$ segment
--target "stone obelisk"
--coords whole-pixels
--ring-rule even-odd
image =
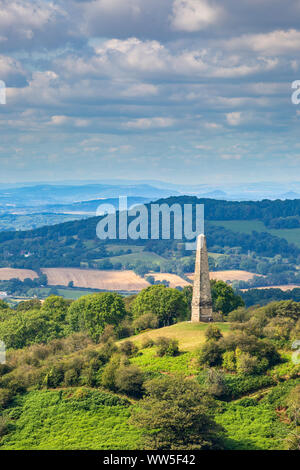
[[[193,293],[191,322],[209,322],[213,320],[212,315],[212,303],[210,283],[209,272],[208,256],[206,242],[206,237],[201,233],[197,238],[197,243],[195,267]]]

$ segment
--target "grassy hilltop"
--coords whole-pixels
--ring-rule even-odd
[[[149,448],[147,442],[159,428],[160,440],[150,443],[152,449],[220,448],[225,449],[282,449],[298,447],[300,438],[298,430],[299,416],[300,367],[297,363],[292,345],[299,336],[300,303],[290,301],[275,302],[263,307],[245,308],[241,299],[229,286],[221,282],[212,284],[213,304],[219,306],[218,321],[210,324],[189,322],[191,294],[190,286],[183,291],[158,285],[147,288],[137,295],[125,298],[117,294],[101,293],[84,296],[74,302],[58,296],[51,296],[42,303],[37,299],[20,303],[16,311],[0,300],[0,339],[5,342],[7,349],[6,363],[0,365],[0,449],[128,449]]]

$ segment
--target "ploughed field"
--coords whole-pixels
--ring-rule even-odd
[[[35,271],[26,269],[3,268],[0,268],[0,281],[14,279],[18,279],[22,281],[27,278],[34,279],[38,277],[37,273]]]
[[[104,270],[71,268],[41,268],[42,273],[46,274],[48,279],[48,285],[53,286],[69,286],[70,282],[73,282],[74,287],[78,287],[103,290],[116,291],[139,291],[151,285],[144,279],[131,270]],[[186,276],[191,280],[190,283],[178,275],[170,273],[154,273],[150,272],[144,277],[152,276],[156,282],[168,281],[170,286],[174,288],[179,286],[184,287],[192,283],[194,275],[192,272]],[[239,270],[227,270],[225,271],[217,271],[209,273],[212,279],[227,281],[241,280],[247,281],[253,278],[255,274],[250,272]],[[33,279],[38,277],[37,273],[31,270],[24,269],[0,268],[0,280],[7,280],[15,278],[22,280],[28,278]]]
[[[128,270],[121,271],[107,270],[85,270],[74,268],[46,268],[41,271],[47,275],[49,285],[55,285],[68,286],[70,282],[73,282],[75,287],[80,287],[104,290],[113,290],[138,291],[149,286],[148,282],[133,272]]]
[[[259,276],[259,274],[252,273],[247,271],[239,270],[226,270],[224,271],[220,271],[210,272],[210,278],[212,279],[224,281],[233,281],[238,280],[243,281],[247,281],[251,280],[254,276]],[[192,281],[193,279],[195,274],[191,273],[187,275]]]

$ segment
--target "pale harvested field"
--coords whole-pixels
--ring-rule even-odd
[[[273,286],[257,287],[249,289],[242,289],[242,291],[246,291],[256,289],[260,290],[265,289],[280,289],[283,291],[287,291],[292,290],[296,288],[300,288],[300,285],[290,284],[292,285],[285,285]]]
[[[253,278],[256,274],[249,272],[241,270],[228,270],[226,271],[222,271],[210,272],[210,278],[212,279],[226,281],[234,281],[236,280],[247,281]],[[187,275],[192,281],[194,278],[194,273],[193,273]]]
[[[178,286],[183,287],[191,285],[192,284],[183,279],[179,276],[175,274],[167,273],[154,273],[151,272],[145,276],[150,276],[154,277],[155,281],[159,281],[160,282],[164,280],[168,281],[171,288],[174,288]]]
[[[4,268],[0,268],[0,280],[9,280],[15,278],[16,278],[22,281],[27,278],[34,279],[38,277],[37,273],[31,270],[24,269]]]
[[[49,285],[56,285],[67,286],[72,280],[75,287],[91,288],[105,290],[111,290],[138,291],[149,286],[149,283],[137,275],[133,271],[95,270],[87,270],[72,268],[43,268],[42,272],[47,275]]]

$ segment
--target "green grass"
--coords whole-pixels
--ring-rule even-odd
[[[181,351],[190,351],[197,350],[205,341],[205,331],[210,324],[207,323],[180,322],[170,326],[153,330],[150,330],[129,338],[128,339],[134,342],[140,347],[142,340],[145,336],[154,339],[154,340],[161,336],[177,339],[179,342],[179,347]],[[231,323],[213,323],[219,327],[223,334],[226,334],[230,329]]]
[[[146,337],[154,340],[162,336],[178,340],[180,353],[178,356],[172,357],[165,356],[161,357],[156,356],[156,347],[141,350],[140,354],[130,361],[135,364],[148,373],[182,373],[188,376],[197,374],[199,371],[196,361],[197,350],[202,346],[205,341],[205,331],[208,327],[208,323],[200,323],[182,322],[174,325],[141,333],[128,339],[134,342],[140,347],[143,339]],[[215,323],[225,335],[230,330],[230,323]]]
[[[144,248],[143,246],[127,245],[105,245],[107,252],[114,254],[119,252],[121,250],[125,250],[129,249],[133,252],[132,253],[142,252]]]
[[[155,264],[160,265],[161,263],[167,261],[163,257],[154,253],[149,252],[145,251],[146,252],[142,251],[143,252],[138,252],[124,255],[116,256],[115,256],[108,258],[112,263],[118,262],[125,263],[135,263],[138,261],[140,261],[144,263],[150,263],[148,262]]]
[[[10,409],[10,414],[14,421],[14,431],[4,437],[1,442],[0,449],[31,450],[94,450],[107,449],[111,450],[120,449],[136,449],[141,435],[140,431],[128,425],[131,408],[121,403],[117,404],[117,397],[94,390],[78,389],[77,395],[70,396],[76,389],[70,389],[66,391],[36,391],[26,394],[21,400],[22,404]],[[107,401],[104,396],[108,397]]]
[[[219,220],[217,221],[211,221],[207,222],[209,225],[222,226],[225,228],[234,232],[238,232],[250,234],[254,231],[261,232],[266,232],[278,237],[286,239],[290,243],[292,243],[300,247],[300,228],[288,229],[270,229],[266,228],[263,222],[258,220],[227,220],[223,221]]]
[[[165,356],[159,358],[156,354],[156,347],[152,348],[148,348],[143,350],[141,355],[139,355],[131,359],[131,362],[141,368],[145,372],[150,375],[156,375],[157,373],[168,374],[181,373],[187,376],[197,374],[198,370],[196,363],[196,358],[194,353],[188,352],[182,353],[177,356],[173,357]]]
[[[299,379],[277,385],[261,398],[259,396],[255,398],[245,398],[229,403],[222,403],[215,417],[216,421],[224,427],[227,433],[226,442],[227,449],[238,450],[280,450],[284,449],[286,437],[293,428],[283,411],[287,394],[299,383]]]
[[[224,412],[216,415],[216,421],[226,429],[227,435],[225,442],[228,449],[235,450],[278,450],[283,449],[285,439],[290,429],[285,423],[281,422],[276,413],[274,406],[264,401],[259,402],[253,400],[252,406],[243,406],[238,403],[232,403],[224,404]]]
[[[81,297],[98,291],[90,289],[88,290],[66,289],[56,288],[54,285],[54,287],[58,293],[58,295],[63,297],[67,299],[76,300]],[[35,294],[39,297],[45,297],[49,296],[51,289],[52,288],[35,288],[33,289],[28,291],[28,296],[32,298]]]

